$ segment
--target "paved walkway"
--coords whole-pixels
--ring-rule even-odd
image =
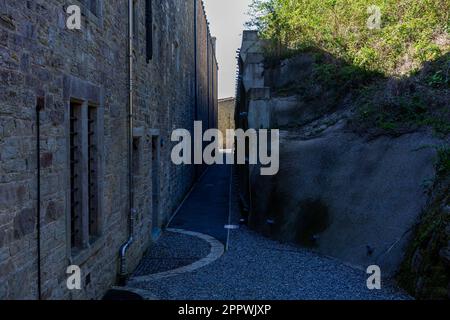
[[[128,286],[152,298],[161,299],[184,300],[215,299],[234,300],[289,299],[405,299],[409,298],[388,281],[383,281],[383,289],[378,291],[369,291],[366,286],[367,276],[364,271],[350,267],[337,260],[321,256],[308,250],[270,240],[244,227],[239,229],[230,231],[228,250],[222,255],[223,247],[220,243],[207,236],[197,236],[193,233],[184,234],[174,230],[165,233],[158,243],[150,251],[136,271]],[[223,225],[228,223],[228,212],[231,213],[231,223],[237,224],[239,220],[236,186],[234,185],[229,199],[230,167],[217,166],[210,168],[185,203],[172,223],[171,227],[181,228],[211,235],[225,242],[228,234]],[[170,275],[170,269],[178,270]]]
[[[223,227],[228,223],[229,215],[229,191],[231,172],[231,167],[226,165],[216,165],[209,167],[196,186],[184,203],[170,224],[171,228],[183,229],[207,234],[214,237],[225,244],[227,240],[227,230]]]

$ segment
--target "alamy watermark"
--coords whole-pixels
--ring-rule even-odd
[[[377,265],[372,265],[367,268],[367,274],[370,275],[368,279],[366,284],[368,289],[371,290],[381,290],[381,268]]]
[[[71,5],[67,7],[66,12],[69,15],[66,21],[66,27],[70,30],[80,30],[81,28],[81,10],[79,6],[75,5]]]
[[[81,290],[81,270],[79,266],[75,265],[70,265],[72,266],[67,267],[66,274],[70,275],[67,278],[66,285],[69,290]]]
[[[210,165],[215,164],[242,164],[261,165],[260,172],[262,176],[275,175],[279,172],[279,129],[274,129],[270,130],[264,129],[249,129],[245,131],[241,129],[230,129],[226,130],[227,139],[234,138],[236,143],[235,155],[229,154],[224,158],[219,146],[219,141],[223,141],[223,133],[217,129],[208,129],[203,134],[202,121],[194,121],[194,137],[192,137],[191,132],[185,129],[177,129],[173,131],[171,138],[172,142],[178,142],[172,150],[171,157],[172,162],[177,165],[204,164]],[[205,142],[210,144],[205,146]]]

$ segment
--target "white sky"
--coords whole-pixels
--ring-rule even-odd
[[[247,13],[251,0],[204,0],[206,10],[210,27],[211,35],[217,37],[217,57],[219,65],[219,98],[234,97],[235,93],[236,63],[236,50],[240,47],[242,39],[242,32],[244,29],[244,23],[248,20]]]

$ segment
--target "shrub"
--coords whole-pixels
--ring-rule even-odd
[[[258,29],[262,37],[269,40],[268,55],[283,58],[290,52],[311,47],[316,47],[328,52],[337,58],[343,59],[348,63],[370,70],[388,74],[395,74],[399,66],[407,60],[408,65],[417,67],[424,62],[435,59],[439,56],[449,51],[448,42],[439,44],[434,40],[439,36],[448,37],[450,4],[448,0],[322,0],[254,0],[250,11],[252,19],[248,25]],[[367,22],[370,15],[367,10],[372,5],[377,5],[381,10],[381,29],[370,30],[367,26]]]

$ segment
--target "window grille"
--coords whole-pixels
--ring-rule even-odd
[[[81,217],[82,213],[81,196],[81,155],[80,157],[81,149],[81,137],[80,133],[81,121],[81,104],[71,103],[70,108],[70,180],[71,206],[70,210],[71,224],[71,247],[76,248],[82,246],[82,235],[81,228],[82,224]]]
[[[91,240],[98,235],[98,178],[97,155],[97,145],[96,141],[98,133],[97,132],[97,108],[89,105],[88,110],[88,157],[88,201],[89,229],[89,235]]]
[[[100,234],[99,221],[100,210],[99,203],[100,198],[99,191],[99,169],[98,140],[99,136],[98,115],[99,108],[95,106],[91,106],[86,103],[70,103],[70,216],[70,234],[72,251],[76,253],[80,249],[84,248],[95,241]]]

